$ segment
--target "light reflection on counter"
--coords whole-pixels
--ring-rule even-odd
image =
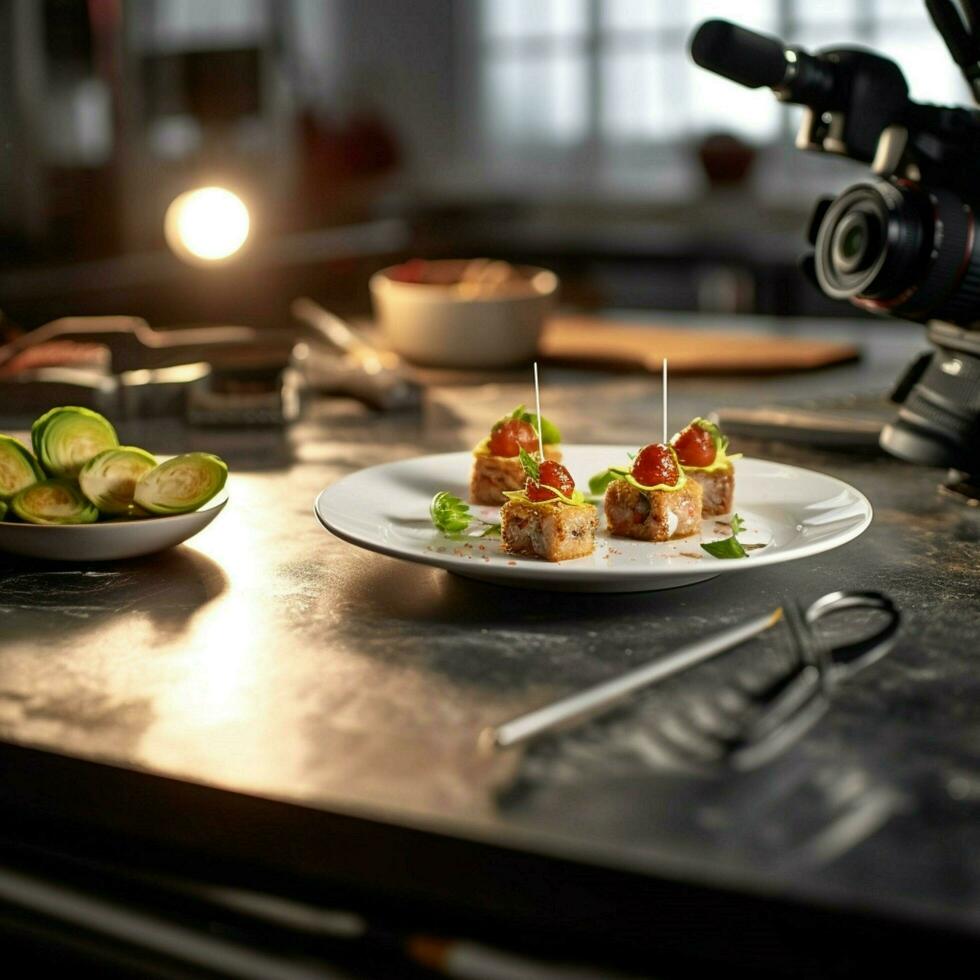
[[[226,594],[197,617],[188,648],[178,651],[174,679],[156,701],[156,719],[141,741],[140,751],[150,765],[170,767],[213,779],[219,783],[245,784],[257,788],[271,788],[290,770],[289,743],[276,736],[275,692],[279,689],[276,677],[280,669],[275,642],[274,606],[268,601],[272,574],[255,557],[259,549],[268,554],[267,545],[257,545],[256,537],[264,528],[248,518],[267,509],[267,498],[261,495],[257,479],[246,476],[235,476],[226,513],[194,542],[223,567],[231,583]]]

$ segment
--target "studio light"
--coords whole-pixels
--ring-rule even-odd
[[[165,215],[164,230],[168,246],[181,258],[192,263],[207,265],[226,261],[236,254],[247,240],[250,226],[249,212],[243,201],[228,189],[216,186],[208,186],[181,193],[169,206]]]

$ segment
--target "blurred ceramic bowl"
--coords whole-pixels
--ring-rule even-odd
[[[545,269],[475,260],[484,263],[472,277],[476,262],[450,260],[418,261],[380,270],[369,280],[375,315],[392,350],[412,361],[424,365],[461,368],[490,368],[526,363],[534,358],[545,317],[551,309],[560,284],[557,275]],[[424,268],[424,277],[406,278],[406,270]]]

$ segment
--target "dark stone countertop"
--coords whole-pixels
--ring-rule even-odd
[[[523,377],[476,385],[448,383],[431,388],[421,417],[377,417],[344,400],[326,401],[287,433],[181,429],[165,425],[127,426],[123,439],[163,452],[209,448],[230,460],[231,502],[217,521],[188,544],[156,557],[101,565],[49,565],[0,556],[0,736],[4,741],[223,788],[515,846],[577,855],[600,864],[952,923],[980,933],[980,513],[938,496],[939,473],[884,458],[857,458],[776,446],[738,448],[828,472],[854,484],[873,501],[876,520],[859,540],[812,559],[672,591],[637,595],[573,595],[514,592],[358,550],[319,529],[311,503],[322,487],[362,465],[469,446],[502,411],[529,397]],[[884,589],[901,605],[907,624],[894,652],[840,691],[829,713],[794,747],[766,768],[741,775],[690,774],[675,767],[658,734],[671,717],[711,698],[738,672],[751,672],[781,656],[777,643],[748,648],[661,686],[586,728],[489,761],[477,749],[477,735],[486,725],[635,665],[678,641],[764,611],[785,596],[808,600],[837,588]],[[909,326],[835,323],[826,330],[853,330],[870,354],[861,363],[813,374],[763,379],[675,379],[671,416],[677,423],[717,406],[885,389],[923,339]],[[568,442],[640,442],[658,414],[656,379],[548,369],[546,412],[560,422]]]

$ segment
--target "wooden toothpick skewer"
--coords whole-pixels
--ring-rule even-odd
[[[540,392],[538,366],[537,362],[534,362],[533,367],[536,407],[537,436],[539,445],[538,450],[539,461],[543,462],[544,458],[542,432],[541,413]]]
[[[662,407],[663,443],[666,444],[668,440],[668,423],[667,419],[668,403],[668,394],[667,390],[668,382],[668,363],[665,357],[662,361]]]

